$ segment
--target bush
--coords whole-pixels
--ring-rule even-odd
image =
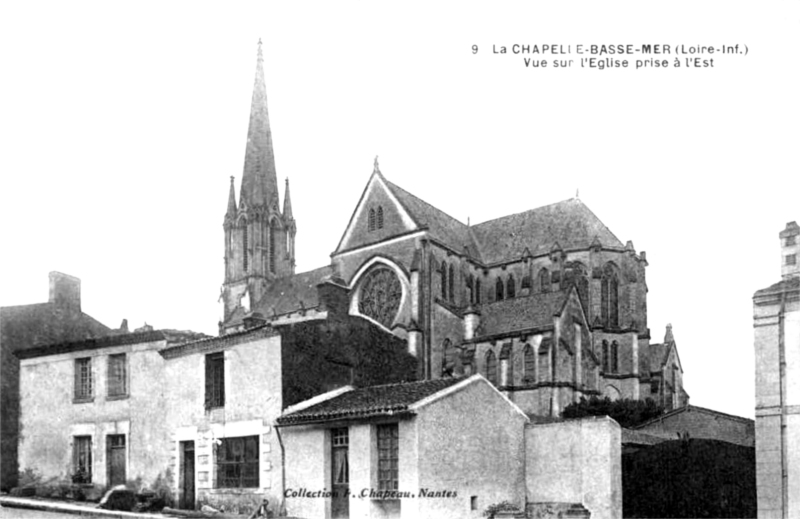
[[[519,512],[520,510],[517,506],[512,503],[508,501],[503,501],[488,506],[483,513],[483,515],[492,519],[498,512],[505,511]]]
[[[132,490],[126,489],[119,489],[117,490],[112,490],[105,503],[101,503],[99,507],[107,510],[132,511],[137,504],[136,494]]]
[[[27,468],[19,472],[18,477],[18,487],[32,487],[37,485],[42,482],[42,475],[36,470],[31,468]]]
[[[624,399],[612,400],[607,397],[601,398],[593,396],[589,399],[582,398],[579,402],[568,405],[562,413],[562,418],[583,418],[589,416],[608,416],[618,422],[622,427],[629,428],[637,426],[661,415],[664,411],[663,407],[657,405],[655,401],[649,398],[645,400]]]

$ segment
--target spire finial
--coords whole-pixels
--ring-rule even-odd
[[[579,199],[579,188],[576,188],[576,193],[575,198],[578,199]]]
[[[374,168],[373,173],[375,172],[379,172],[379,168],[378,155],[376,155],[374,161]]]
[[[263,61],[262,42],[261,38],[259,38],[258,43],[258,47],[257,56],[259,62]]]

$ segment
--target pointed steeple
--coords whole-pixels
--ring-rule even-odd
[[[226,214],[225,216],[226,220],[231,220],[235,219],[237,209],[235,195],[234,182],[234,178],[232,175],[230,178],[230,183],[229,196]]]
[[[283,216],[286,222],[293,220],[293,216],[292,209],[289,184],[288,176],[285,181],[285,190],[284,197]]]
[[[258,47],[256,73],[252,98],[245,159],[240,195],[240,199],[250,208],[263,206],[270,210],[278,210],[278,191],[273,147],[267,107],[266,88],[263,67],[262,43],[259,38]]]
[[[674,343],[675,342],[673,333],[672,328],[672,324],[667,324],[666,328],[666,332],[664,340],[664,344]]]

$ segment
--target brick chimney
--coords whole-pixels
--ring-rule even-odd
[[[781,273],[783,279],[800,276],[800,227],[795,220],[786,224],[786,227],[779,235],[781,243]]]
[[[49,273],[49,302],[54,304],[58,307],[71,312],[81,312],[81,282],[79,278],[55,271]]]

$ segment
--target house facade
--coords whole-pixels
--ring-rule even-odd
[[[793,220],[779,233],[780,247],[781,280],[769,287],[756,291],[753,297],[754,313],[754,337],[756,381],[756,407],[755,414],[757,507],[759,518],[782,518],[800,516],[800,450],[797,439],[800,434],[800,265],[797,260],[800,255],[800,226]]]
[[[152,484],[159,476],[166,477],[166,411],[163,388],[160,383],[163,378],[163,363],[158,351],[168,344],[162,333],[150,331],[120,335],[30,349],[18,353],[20,364],[21,433],[19,447],[19,463],[22,468],[35,469],[44,479],[103,487],[120,484],[139,479],[146,484]]]

